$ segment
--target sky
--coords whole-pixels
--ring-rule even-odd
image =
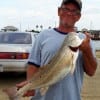
[[[18,28],[21,31],[27,30],[36,29],[36,25],[40,26],[39,27],[39,29],[42,24],[43,28],[44,29],[45,29],[49,27],[57,27],[59,22],[59,19],[57,13],[58,8],[60,5],[62,0],[0,0],[0,29],[4,28],[6,26],[14,26]],[[92,29],[93,30],[100,30],[100,5],[100,0],[82,0],[83,5],[82,10],[82,16],[80,20],[76,23],[76,27],[80,30],[84,28],[87,28],[88,30]]]

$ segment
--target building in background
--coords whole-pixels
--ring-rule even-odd
[[[19,29],[13,26],[7,26],[2,29],[0,30],[5,32],[10,31],[19,31]]]

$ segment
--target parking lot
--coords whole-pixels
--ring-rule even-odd
[[[91,77],[93,78],[86,76],[85,76],[83,88],[82,93],[82,100],[100,100],[100,59],[98,59],[98,68],[96,72],[95,76]],[[14,86],[15,84],[20,82],[25,79],[25,74],[21,74],[11,73],[0,73],[0,100],[8,100],[8,98],[6,94],[2,92],[2,89],[6,87]],[[29,100],[29,98],[22,98],[22,100]]]

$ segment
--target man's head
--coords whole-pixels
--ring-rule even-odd
[[[79,0],[63,0],[60,7],[58,9],[58,14],[60,21],[59,25],[61,29],[61,26],[64,30],[64,28],[66,29],[70,28],[68,29],[72,29],[73,28],[74,30],[75,24],[80,18],[81,16],[81,14],[82,2]]]
[[[82,3],[81,0],[63,0],[61,4],[62,5],[60,6],[65,5],[69,3],[72,3],[76,5],[81,12],[82,7]]]

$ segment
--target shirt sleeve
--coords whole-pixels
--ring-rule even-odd
[[[41,60],[41,45],[40,36],[41,35],[37,36],[34,44],[32,47],[29,57],[28,62],[28,64],[35,65],[36,67],[40,67],[41,62],[40,58]]]

